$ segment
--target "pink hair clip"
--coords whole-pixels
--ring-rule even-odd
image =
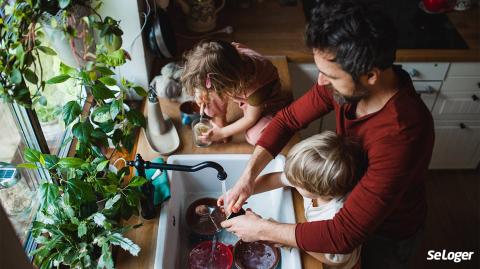
[[[210,77],[211,73],[207,73],[206,81],[206,85],[205,85],[207,89],[210,89],[212,85],[211,86],[211,81]]]

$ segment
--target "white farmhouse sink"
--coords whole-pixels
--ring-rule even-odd
[[[162,205],[159,221],[155,262],[155,269],[161,269],[186,268],[188,257],[188,237],[184,213],[191,202],[203,197],[211,197],[216,198],[221,195],[221,184],[217,177],[217,171],[211,168],[207,168],[193,173],[174,171],[168,171],[171,188],[171,199]],[[291,192],[287,187],[249,197],[247,206],[264,218],[271,218],[284,223],[295,223],[295,217]],[[167,163],[186,165],[194,165],[204,161],[214,161],[223,166],[228,175],[227,181],[227,189],[231,188],[244,170],[250,155],[242,154],[206,154],[202,155],[173,155],[168,158]],[[281,249],[281,269],[294,269],[301,268],[301,261],[298,249],[285,250]],[[279,156],[269,163],[262,173],[283,171],[285,160],[283,156]],[[234,235],[226,232],[221,232],[230,235],[227,243],[231,244],[238,240]]]

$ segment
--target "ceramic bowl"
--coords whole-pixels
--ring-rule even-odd
[[[235,244],[234,251],[234,262],[235,266],[239,269],[272,269],[276,268],[279,263],[280,259],[280,250],[271,243],[263,241],[249,242],[244,242],[240,240]]]

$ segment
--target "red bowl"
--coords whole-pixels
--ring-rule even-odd
[[[189,260],[188,264],[190,269],[202,269],[211,268],[211,265],[215,265],[215,269],[231,269],[233,262],[233,255],[230,247],[222,243],[217,242],[212,254],[212,241],[204,241],[195,246],[192,250],[189,255]]]

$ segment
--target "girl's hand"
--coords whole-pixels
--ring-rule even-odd
[[[202,140],[209,141],[210,141],[214,142],[224,140],[225,136],[223,132],[223,128],[221,127],[220,127],[213,122],[211,122],[212,126],[213,126],[210,130],[206,132],[201,136],[198,137]]]

